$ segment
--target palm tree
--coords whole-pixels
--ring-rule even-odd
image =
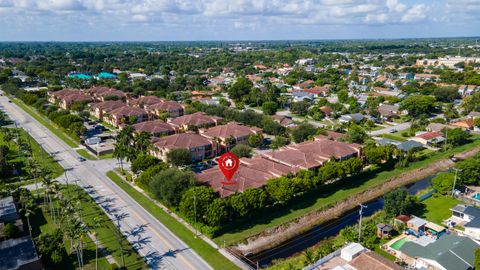
[[[123,142],[116,142],[114,146],[113,157],[115,157],[120,163],[121,170],[123,171],[123,159],[125,159],[128,155],[128,150],[126,144],[125,146]]]
[[[142,132],[136,136],[135,139],[135,146],[136,150],[142,152],[146,152],[147,149],[150,144],[150,139],[151,137],[149,133],[145,132]]]
[[[91,230],[91,232],[95,239],[95,243],[96,247],[95,253],[96,257],[95,262],[95,269],[98,270],[98,245],[99,241],[98,238],[98,234],[96,230]],[[93,219],[94,225],[93,223],[92,229],[96,229],[101,228],[104,220],[103,219],[98,217],[94,217]]]

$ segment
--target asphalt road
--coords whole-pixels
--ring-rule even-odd
[[[407,123],[403,123],[388,127],[383,128],[378,130],[370,131],[369,130],[368,135],[372,136],[376,136],[378,135],[391,133],[391,130],[396,130],[396,132],[399,132],[410,128],[411,124],[410,122],[405,122]]]
[[[66,170],[66,179],[63,175],[59,180],[63,182],[75,183],[83,187],[105,211],[115,224],[119,224],[122,231],[129,241],[146,260],[151,269],[212,269],[208,264],[182,241],[171,232],[161,223],[151,215],[124,191],[113,183],[104,173],[113,169],[116,164],[116,160],[78,161],[79,154],[27,113],[13,103],[9,103],[7,97],[0,95],[0,108],[7,112],[11,119],[16,121],[19,126],[24,128],[47,152],[51,153]]]

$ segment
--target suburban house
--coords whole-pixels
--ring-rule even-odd
[[[183,106],[179,103],[174,101],[167,101],[161,100],[163,101],[149,105],[145,105],[145,108],[150,114],[158,116],[162,113],[165,112],[169,113],[169,117],[178,117],[183,115],[184,114],[184,110]]]
[[[126,94],[118,89],[101,86],[97,86],[86,90],[86,92],[93,96],[96,100],[101,101],[106,101],[110,99],[122,100],[125,101],[126,99]]]
[[[457,236],[452,234],[446,234],[435,241],[422,244],[416,241],[407,241],[399,248],[399,252],[395,256],[416,269],[449,270],[469,270],[474,269],[475,251],[480,245],[468,237]]]
[[[474,119],[472,118],[469,118],[461,120],[451,123],[450,125],[455,127],[464,129],[465,130],[473,130],[474,126],[475,128]]]
[[[339,122],[344,123],[354,122],[357,123],[361,122],[365,117],[365,116],[359,113],[355,113],[353,114],[349,114],[343,115],[339,118]]]
[[[402,110],[400,110],[400,106],[398,105],[380,104],[378,107],[378,111],[381,117],[385,119],[389,119],[393,116],[398,115],[406,115],[407,113],[406,111]]]
[[[47,93],[49,102],[53,104],[57,104],[58,105],[63,109],[67,110],[70,109],[74,102],[82,102],[89,103],[94,101],[94,100],[91,96],[87,95],[82,91],[81,90],[63,89],[64,90],[56,91],[50,91]]]
[[[286,127],[290,127],[295,126],[297,125],[293,122],[292,117],[288,116],[275,114],[275,115],[272,116],[273,120],[277,122],[281,125]]]
[[[202,112],[198,112],[186,115],[171,119],[167,121],[178,129],[184,130],[188,130],[194,128],[203,128],[217,125],[224,118],[213,116],[208,115]]]
[[[315,100],[318,96],[318,95],[312,93],[301,91],[297,91],[299,92],[295,92],[291,93],[291,95],[293,99],[294,102],[299,102],[307,100],[311,101]]]
[[[40,258],[37,253],[34,242],[29,235],[5,240],[4,231],[3,229],[6,224],[12,224],[19,229],[22,234],[24,233],[24,225],[17,211],[13,197],[11,196],[0,199],[0,269],[17,269],[40,270],[44,269],[43,265]]]
[[[322,134],[315,136],[315,139],[321,139],[325,138],[331,140],[337,141],[341,141],[347,137],[347,134],[343,133],[336,132],[328,130],[325,130],[324,134]]]
[[[362,154],[362,146],[355,144],[349,144],[318,137],[313,141],[309,141],[293,145],[289,145],[277,150],[264,153],[263,156],[274,161],[296,168],[311,170],[309,169],[315,169],[334,158],[338,160],[345,160],[352,157],[360,157]]]
[[[125,103],[121,101],[116,100],[114,101],[107,101],[103,102],[93,103],[89,105],[89,110],[90,114],[97,118],[101,120],[103,120],[104,116],[108,114],[112,111],[114,110],[125,106]]]
[[[322,106],[318,109],[320,109],[326,117],[331,117],[333,112],[333,109],[329,106]]]
[[[432,132],[441,132],[445,129],[449,129],[458,128],[453,126],[440,123],[429,123],[426,128],[427,131]]]
[[[418,135],[410,139],[419,142],[424,145],[436,145],[442,142],[444,142],[445,138],[443,137],[443,133],[438,131],[434,132],[425,132]]]
[[[168,152],[174,149],[181,148],[185,148],[190,150],[192,157],[192,161],[195,162],[200,161],[204,159],[213,157],[217,155],[217,147],[216,143],[209,139],[205,137],[198,134],[192,133],[181,133],[168,136],[158,139],[154,140],[154,149],[150,151],[152,155],[166,162]]]
[[[425,146],[424,145],[417,141],[410,140],[404,141],[399,141],[387,138],[381,138],[377,140],[378,144],[383,146],[388,145],[392,145],[396,147],[396,148],[405,152],[407,152],[412,149],[418,148],[422,148]]]
[[[267,158],[259,156],[251,158],[241,158],[240,161],[239,167],[232,179],[237,184],[228,185],[224,185],[220,182],[225,181],[225,177],[218,167],[208,169],[196,175],[197,181],[211,187],[222,197],[226,197],[238,192],[242,192],[249,188],[256,188],[264,186],[268,179],[279,177],[292,173],[296,173],[299,169],[267,159]]]
[[[228,151],[236,145],[239,144],[248,144],[248,138],[250,135],[261,134],[262,130],[256,127],[251,127],[239,124],[235,122],[230,122],[224,125],[220,125],[203,130],[199,130],[199,134],[211,140],[218,142],[222,152]]]
[[[414,80],[417,80],[429,82],[433,82],[437,81],[440,77],[440,75],[434,74],[415,74],[414,76]]]
[[[141,108],[137,108],[124,105],[124,106],[114,109],[104,116],[104,121],[118,128],[121,124],[133,124],[149,120],[148,119],[148,115],[145,110]]]
[[[135,129],[136,134],[137,133],[145,132],[155,137],[161,137],[171,135],[175,133],[175,130],[170,124],[166,123],[162,120],[150,120],[152,121],[148,121],[137,123],[131,126]]]
[[[459,204],[449,210],[453,211],[452,212],[452,216],[450,220],[453,220],[456,224],[465,227],[464,234],[480,241],[480,209],[475,207],[462,204]]]

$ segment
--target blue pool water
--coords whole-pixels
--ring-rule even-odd
[[[472,198],[477,199],[475,200],[480,200],[480,193],[477,193],[473,195]]]

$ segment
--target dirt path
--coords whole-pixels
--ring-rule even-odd
[[[355,208],[358,204],[367,202],[382,196],[389,191],[401,186],[418,181],[422,179],[453,167],[455,163],[450,159],[443,159],[431,163],[427,166],[406,172],[394,177],[387,181],[360,193],[354,195],[331,206],[326,209],[321,209],[307,214],[292,221],[264,231],[254,236],[247,238],[245,243],[239,244],[233,248],[244,254],[252,253],[254,254],[259,252],[276,246],[300,234],[317,225],[334,219]],[[480,152],[480,146],[455,155],[456,158],[463,159],[471,157]]]

